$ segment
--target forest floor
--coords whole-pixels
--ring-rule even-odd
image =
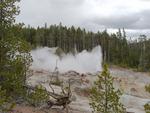
[[[131,70],[122,68],[119,68],[114,66],[110,68],[110,72],[112,76],[113,76],[115,81],[114,84],[115,88],[120,88],[123,92],[123,96],[122,94],[121,100],[128,112],[137,113],[145,113],[144,110],[143,105],[149,101],[150,101],[150,94],[145,91],[145,85],[149,84],[150,82],[150,75],[149,73],[135,72]],[[74,80],[72,86],[73,100],[69,107],[69,113],[91,113],[91,109],[89,105],[89,89],[93,84],[97,77],[96,74],[92,74],[88,73],[84,74],[80,74],[76,72],[72,71],[71,71],[64,73],[60,73],[59,76],[61,80],[65,81],[69,79],[73,79]],[[33,76],[31,76],[28,80],[28,84],[34,86],[38,84],[42,84],[47,90],[50,90],[48,86],[48,84],[50,77],[52,73],[47,71],[41,70],[33,70]],[[66,113],[66,111],[61,108],[54,106],[53,108],[49,109],[43,109],[31,107],[29,106],[17,105],[14,109],[12,113]],[[55,87],[54,85],[54,89],[56,88],[59,93],[59,88]]]

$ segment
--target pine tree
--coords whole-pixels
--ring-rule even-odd
[[[4,90],[6,94],[5,95],[5,96],[10,97],[14,98],[12,99],[14,100],[22,96],[22,98],[25,91],[25,90],[24,86],[26,81],[26,75],[29,67],[32,60],[29,51],[30,53],[30,47],[28,43],[27,45],[27,42],[23,40],[19,37],[17,37],[13,31],[14,31],[14,27],[13,27],[15,20],[15,15],[19,14],[19,10],[17,5],[15,4],[21,0],[0,0],[0,84],[1,90]]]
[[[140,35],[139,39],[140,43],[141,52],[139,62],[138,69],[141,71],[145,71],[146,70],[146,66],[147,62],[146,61],[146,56],[145,58],[146,54],[146,51],[145,53],[146,47],[145,43],[146,41],[146,36],[144,35]]]
[[[91,94],[90,98],[91,102],[90,104],[93,109],[93,112],[96,113],[124,113],[125,111],[124,107],[123,106],[120,102],[120,97],[119,97],[121,94],[120,90],[118,90],[116,91],[113,86],[113,78],[110,74],[108,70],[107,65],[104,65],[104,68],[101,74],[102,75],[98,75],[98,79],[94,84],[93,88],[91,90]]]
[[[5,32],[7,29],[8,28],[15,22],[15,15],[18,15],[19,13],[19,8],[20,7],[16,6],[16,3],[20,1],[21,0],[0,0],[0,33],[1,31],[0,35],[0,39],[1,39],[5,37]]]
[[[144,105],[145,111],[146,113],[150,113],[150,102]],[[150,93],[150,85],[149,85],[145,87],[146,91]]]

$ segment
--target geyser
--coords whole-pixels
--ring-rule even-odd
[[[102,57],[101,48],[102,47],[98,46],[94,48],[93,49],[91,52],[89,52],[85,50],[79,53],[77,53],[74,55],[70,53],[61,55],[61,59],[58,55],[55,54],[57,48],[47,48],[49,47],[40,48],[31,51],[31,54],[33,58],[33,62],[31,68],[31,69],[35,70],[39,70],[54,71],[54,70],[56,66],[56,62],[57,62],[57,66],[60,72],[66,72],[72,70],[81,73],[86,73],[88,72],[93,73],[101,70],[102,68],[101,64],[102,62]]]

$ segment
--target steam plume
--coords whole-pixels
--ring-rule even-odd
[[[74,55],[70,53],[66,54],[63,54],[61,60],[55,53],[57,48],[50,48],[46,47],[42,48],[39,48],[35,50],[31,51],[31,54],[33,58],[33,63],[31,67],[32,69],[36,69],[36,70],[40,69],[50,71],[54,71],[54,70],[56,66],[56,60],[57,62],[57,66],[60,72],[64,72],[72,70],[76,71],[80,73],[86,73],[88,72],[93,73],[101,70],[102,69],[101,65],[102,59],[101,48],[100,46],[96,46],[91,52],[89,52],[85,50],[79,53],[77,53]]]

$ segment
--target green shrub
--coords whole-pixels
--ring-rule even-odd
[[[150,103],[148,103],[144,105],[145,111],[146,113],[150,113]]]
[[[14,103],[10,103],[11,98],[6,96],[6,91],[1,89],[1,86],[0,88],[0,113],[6,113],[10,111],[11,109],[12,111],[12,107],[13,108],[15,104]]]
[[[34,90],[35,91],[30,92],[27,97],[27,101],[28,101],[30,105],[32,105],[36,107],[40,106],[45,103],[49,100],[49,96],[47,91],[40,85],[41,86],[36,86]]]
[[[150,102],[144,105],[145,111],[146,113],[150,113]],[[150,93],[150,85],[146,86],[145,87],[146,91]]]

